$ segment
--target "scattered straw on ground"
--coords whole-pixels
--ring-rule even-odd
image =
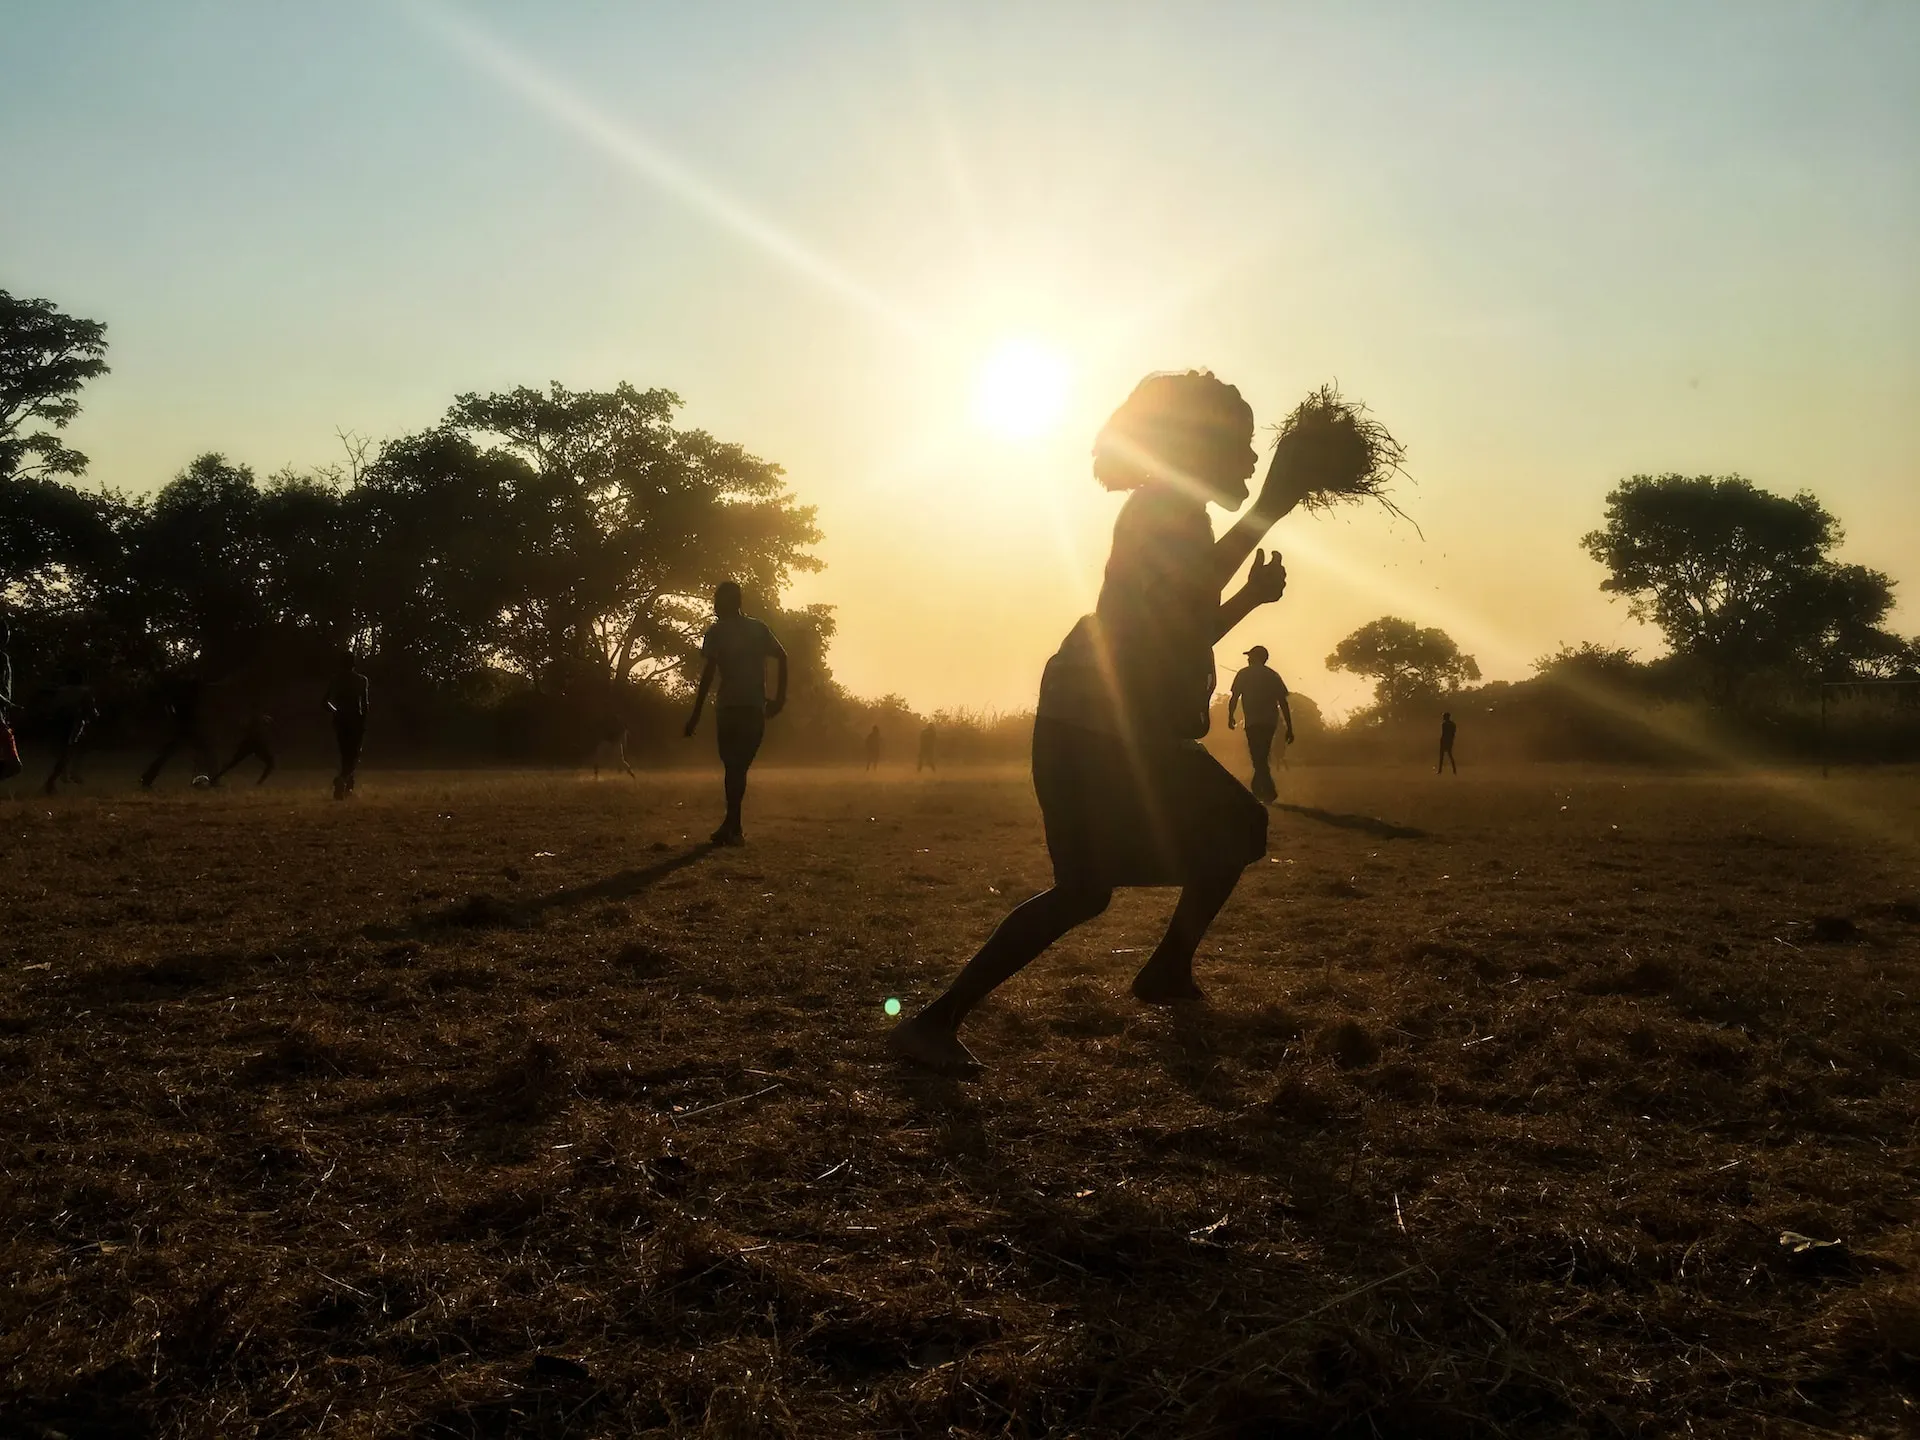
[[[794,773],[756,783],[748,849],[708,851],[713,781],[367,778],[360,801],[335,806],[297,777],[259,793],[0,801],[0,1266],[0,1432],[8,1435],[1407,1436],[1914,1434],[1920,1353],[1916,1244],[1920,917],[1912,876],[1775,792],[1727,781],[1531,771],[1441,779],[1406,772],[1293,772],[1272,840],[1202,956],[1214,1008],[1194,1015],[1141,1010],[1124,993],[1169,897],[1135,893],[1005,990],[970,1036],[993,1070],[971,1085],[901,1074],[878,1057],[886,997],[924,998],[1046,867],[1029,790],[1015,774],[899,781]],[[1835,786],[1912,828],[1920,786],[1910,777]]]

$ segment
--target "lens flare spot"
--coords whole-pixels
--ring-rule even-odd
[[[883,1009],[888,1017],[896,1017],[901,1013],[902,1007],[901,1001],[897,998],[889,997],[884,1003]]]

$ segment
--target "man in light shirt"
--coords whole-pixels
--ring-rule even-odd
[[[730,580],[717,586],[714,596],[715,621],[706,632],[701,644],[704,666],[685,733],[690,739],[695,733],[709,691],[718,683],[715,699],[715,721],[719,753],[724,767],[725,819],[710,838],[715,845],[744,845],[741,814],[748,770],[764,737],[765,721],[785,708],[788,686],[788,656],[764,622],[744,614],[741,586]],[[765,665],[770,658],[777,663],[776,692],[770,701],[765,694]]]
[[[1266,647],[1256,645],[1245,653],[1249,664],[1238,672],[1232,684],[1227,714],[1228,729],[1234,729],[1236,706],[1242,713],[1253,773],[1251,790],[1258,799],[1269,804],[1277,798],[1277,787],[1270,771],[1270,756],[1276,733],[1283,718],[1285,722],[1285,744],[1292,745],[1294,738],[1287,688],[1280,676],[1267,665],[1269,653]]]

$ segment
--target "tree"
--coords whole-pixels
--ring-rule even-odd
[[[1701,667],[1710,688],[1725,700],[1748,675],[1773,666],[1838,679],[1897,662],[1912,647],[1881,627],[1893,603],[1892,581],[1883,573],[1830,558],[1844,536],[1836,519],[1808,492],[1786,498],[1763,491],[1741,476],[1632,476],[1608,494],[1605,526],[1583,537],[1583,548],[1610,572],[1601,589],[1626,596],[1634,619],[1659,626],[1674,654]]]
[[[269,560],[260,527],[260,493],[253,471],[213,452],[197,458],[137,512],[129,539],[127,589],[154,645],[153,661],[168,664],[201,659],[222,670],[246,662],[258,649],[268,623],[266,588]]]
[[[1575,646],[1566,646],[1533,662],[1535,674],[1539,679],[1576,685],[1625,688],[1644,678],[1645,668],[1637,662],[1634,651],[1627,647],[1611,647],[1588,641]]]
[[[65,315],[45,299],[19,299],[0,289],[0,482],[80,474],[87,464],[86,456],[62,443],[54,432],[64,429],[80,411],[76,393],[86,381],[106,373],[104,324]]]
[[[1358,674],[1375,680],[1375,713],[1383,717],[1405,714],[1419,704],[1457,690],[1463,682],[1477,681],[1481,674],[1475,658],[1461,653],[1456,643],[1438,628],[1422,628],[1400,618],[1384,617],[1365,625],[1342,640],[1326,661],[1327,669]]]
[[[447,417],[446,430],[473,443],[490,437],[525,468],[512,486],[509,511],[516,560],[500,638],[502,652],[537,684],[559,682],[571,668],[587,663],[609,682],[671,679],[689,659],[706,618],[707,594],[720,579],[736,579],[764,604],[775,602],[794,571],[820,568],[808,549],[819,540],[813,509],[793,503],[780,467],[699,430],[676,430],[670,423],[680,398],[669,391],[620,385],[610,392],[570,392],[555,382],[544,392],[527,387],[488,396],[460,395]]]

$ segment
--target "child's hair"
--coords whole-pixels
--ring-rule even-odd
[[[1093,448],[1094,476],[1108,490],[1131,490],[1157,479],[1191,479],[1209,485],[1224,471],[1241,480],[1252,470],[1253,413],[1236,388],[1204,370],[1153,373],[1142,380],[1097,434]]]
[[[743,607],[743,594],[741,586],[735,581],[727,580],[721,582],[714,591],[714,602],[717,607],[730,605],[735,610]]]

